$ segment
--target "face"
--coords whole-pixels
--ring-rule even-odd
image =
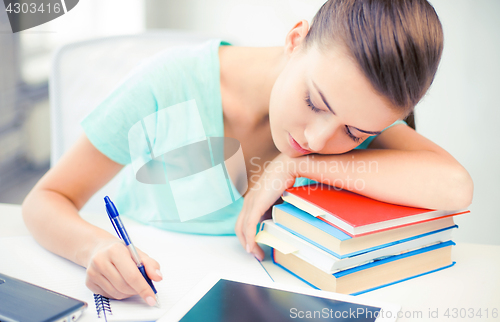
[[[351,58],[340,48],[333,48],[325,53],[313,47],[306,52],[295,50],[289,54],[284,68],[278,77],[272,89],[269,110],[269,114],[272,137],[276,146],[282,153],[295,157],[311,153],[328,154],[340,154],[352,150],[370,136],[376,134],[403,116],[392,109],[389,101],[375,91]]]

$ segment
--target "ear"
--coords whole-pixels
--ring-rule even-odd
[[[285,42],[284,50],[287,55],[291,54],[299,49],[303,41],[309,30],[309,25],[306,20],[302,20],[296,24],[289,32],[286,37]]]

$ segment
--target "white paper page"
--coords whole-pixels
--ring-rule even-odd
[[[226,271],[259,281],[269,281],[270,277],[257,260],[243,250],[235,236],[205,236],[175,233],[163,231],[152,227],[142,226],[130,228],[128,232],[137,247],[159,262],[164,280],[155,284],[162,308],[149,307],[139,296],[120,301],[112,300],[110,304],[114,315],[108,317],[108,321],[122,321],[155,320],[162,315],[209,273],[213,271],[220,272]],[[0,272],[87,302],[89,307],[81,318],[81,322],[97,320],[93,294],[85,285],[85,269],[46,250],[36,243],[31,236],[0,238]]]

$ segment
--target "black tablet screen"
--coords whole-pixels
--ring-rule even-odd
[[[181,320],[182,322],[193,321],[219,322],[224,321],[252,322],[259,321],[324,321],[375,321],[380,311],[380,308],[351,303],[295,293],[221,279],[195,305]]]

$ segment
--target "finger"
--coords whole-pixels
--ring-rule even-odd
[[[246,242],[245,237],[243,233],[243,223],[245,218],[245,214],[246,214],[244,210],[242,210],[239,215],[235,226],[235,232],[237,236],[240,243],[245,250],[246,248]]]
[[[116,269],[107,267],[108,266],[114,266],[108,261],[99,260],[99,259],[92,262],[87,270],[86,274],[87,284],[91,284],[92,283],[99,286],[108,295],[112,298],[121,299],[129,297],[134,294],[135,294],[132,289],[132,294],[122,292],[115,287],[103,274],[110,274],[110,270],[111,271]]]
[[[135,290],[125,281],[114,264],[115,263],[108,262],[106,270],[103,273],[104,277],[111,283],[116,290],[123,294],[126,294],[127,296],[128,297],[136,294]]]
[[[105,296],[109,298],[118,299],[118,300],[127,298],[131,296],[130,294],[125,294],[116,289],[112,284],[104,275],[99,276],[93,280],[95,284],[99,286],[106,294]]]
[[[158,282],[162,280],[163,278],[162,274],[160,270],[160,266],[158,262],[150,257],[146,254],[139,250],[138,251],[139,255],[145,267],[146,272],[149,278],[154,281]]]
[[[101,287],[96,284],[92,282],[86,282],[86,284],[87,288],[95,294],[98,294],[104,296],[108,298],[112,298],[111,296],[104,291]]]
[[[152,306],[156,305],[155,294],[154,292],[147,282],[130,256],[126,257],[121,257],[116,259],[114,263],[118,270],[120,274],[128,285],[149,305]]]
[[[123,258],[131,257],[129,253],[122,243],[118,243],[120,244],[115,244],[107,250],[106,256],[96,256],[91,264],[92,269],[94,269],[98,272],[109,281],[114,288],[121,293],[127,295],[127,297],[137,294],[134,289],[129,286],[120,274],[116,265],[120,261],[116,259]],[[97,278],[101,278],[98,275]]]
[[[255,241],[256,228],[260,218],[255,213],[254,217],[250,216],[245,224],[244,231],[245,239],[248,251],[251,252],[261,262],[264,258],[264,253],[260,247]]]

